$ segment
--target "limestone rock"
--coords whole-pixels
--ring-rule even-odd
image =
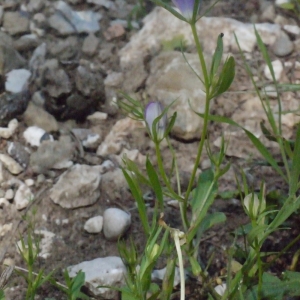
[[[124,263],[120,257],[112,256],[107,257],[99,258],[89,261],[85,261],[74,266],[70,266],[67,268],[70,276],[75,277],[77,273],[81,270],[85,273],[85,278],[86,284],[90,291],[95,295],[100,295],[106,299],[116,299],[116,295],[114,291],[108,288],[100,287],[98,286],[109,286],[118,287],[122,286],[125,282],[125,278],[126,270]]]
[[[65,208],[74,208],[86,206],[94,204],[98,200],[100,193],[99,187],[101,179],[100,170],[100,166],[95,166],[81,165],[77,164],[65,172],[61,175],[58,181],[53,187],[50,192],[50,197],[53,201],[55,203]]]
[[[197,116],[192,110],[190,106],[197,112],[204,113],[205,107],[205,99],[206,97],[203,85],[188,65],[180,52],[163,52],[151,61],[151,74],[147,81],[147,91],[151,99],[161,102],[165,107],[173,103],[168,112],[169,117],[177,110],[177,118],[174,126],[172,132],[176,137],[186,140],[200,138],[201,134],[201,129],[203,125],[203,119]],[[197,54],[186,54],[186,57],[190,65],[192,66],[199,76],[202,76],[199,60]]]
[[[131,224],[131,216],[126,212],[120,209],[116,208],[109,208],[104,211],[103,218],[103,231],[106,238],[106,239],[111,240],[116,240],[125,233],[130,226]]]
[[[103,223],[103,217],[101,216],[96,216],[87,220],[85,224],[84,225],[84,230],[85,230],[89,233],[100,233],[102,231]]]

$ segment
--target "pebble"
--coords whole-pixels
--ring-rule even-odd
[[[276,60],[272,62],[272,64],[274,71],[275,79],[278,80],[280,79],[283,71],[283,66],[281,61],[280,60]],[[271,73],[267,65],[266,65],[264,69],[264,71],[265,77],[269,80],[273,80],[272,77]]]
[[[32,201],[34,197],[34,196],[29,187],[25,184],[21,184],[17,190],[14,199],[14,201],[16,205],[17,210],[21,210],[27,207],[31,200]]]
[[[37,235],[41,235],[42,237],[39,241],[39,252],[38,256],[43,258],[46,259],[50,256],[51,256],[51,253],[53,242],[55,235],[55,234],[49,231],[45,230],[36,230],[33,232]]]
[[[120,209],[116,208],[109,208],[104,211],[103,218],[103,231],[106,238],[106,239],[111,240],[116,240],[125,233],[130,226],[131,224],[131,215],[126,212]]]
[[[45,130],[39,127],[35,126],[30,126],[24,131],[23,136],[25,138],[26,142],[32,146],[34,146],[39,147],[41,143],[41,139],[46,132]]]
[[[25,69],[15,69],[6,74],[6,78],[5,87],[6,91],[13,93],[18,93],[22,91],[27,88],[28,84],[28,81],[31,75],[31,72]]]
[[[113,24],[115,25],[111,25],[104,33],[104,36],[107,41],[111,41],[111,40],[123,37],[125,34],[126,33],[124,27],[120,24]]]
[[[0,208],[3,208],[5,206],[9,206],[10,204],[8,200],[6,198],[2,197],[0,199]]]
[[[103,217],[101,216],[96,216],[87,220],[85,224],[84,225],[84,230],[85,230],[89,233],[100,233],[102,231],[103,223]]]
[[[29,178],[27,179],[25,179],[25,184],[29,187],[34,186],[35,182],[33,179]]]
[[[13,224],[14,223],[10,223],[2,225],[0,223],[0,236],[2,236],[2,237],[8,233],[8,232],[12,230]]]
[[[12,200],[14,197],[14,193],[13,189],[8,189],[5,193],[5,198],[8,200]]]
[[[29,162],[29,158],[30,154],[22,144],[18,142],[8,142],[8,145],[7,150],[8,154],[20,164],[24,169],[28,166]]]
[[[273,49],[274,54],[280,57],[286,56],[292,53],[294,49],[294,45],[292,41],[290,39],[288,35],[283,32],[282,33],[279,37],[278,36],[275,42],[272,46],[272,51]]]
[[[3,27],[7,30],[10,35],[15,35],[29,32],[29,20],[25,15],[20,12],[6,12],[4,13],[3,22]]]
[[[58,123],[54,117],[49,113],[42,108],[38,106],[31,102],[30,102],[26,110],[23,115],[23,117],[24,121],[27,126],[36,126],[43,129],[44,131],[49,132],[54,132],[58,131]]]
[[[97,112],[94,113],[88,116],[87,119],[88,120],[90,121],[92,125],[95,125],[103,123],[103,121],[107,119],[107,113],[105,113],[97,111]]]
[[[3,164],[8,170],[11,173],[15,175],[16,175],[20,174],[23,170],[23,169],[20,164],[19,164],[13,159],[9,156],[5,154],[0,154],[0,160]]]
[[[9,139],[15,132],[18,126],[18,122],[17,119],[13,119],[8,123],[8,127],[0,127],[0,137],[2,138]]]
[[[93,33],[90,33],[84,40],[82,48],[82,52],[87,55],[89,56],[93,56],[97,51],[99,44],[100,41],[99,40]]]

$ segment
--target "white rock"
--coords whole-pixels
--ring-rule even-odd
[[[2,225],[0,223],[0,236],[2,236],[2,237],[12,230],[13,223],[10,223]]]
[[[94,204],[100,196],[100,192],[99,187],[101,179],[100,166],[94,166],[82,165],[76,164],[68,170],[62,174],[57,182],[50,191],[50,197],[54,203],[58,204],[65,208],[74,208],[86,206]]]
[[[164,277],[166,272],[166,266],[165,268],[158,270],[153,270],[152,274],[151,276],[152,280],[157,280],[155,279],[163,280]],[[176,267],[175,270],[174,280],[173,283],[173,287],[177,286],[180,282],[180,272],[178,267]]]
[[[283,70],[283,65],[281,61],[279,60],[274,60],[276,61],[272,61],[272,65],[274,70],[275,79],[278,81],[281,77]],[[267,65],[266,65],[264,69],[264,72],[265,76],[268,80],[272,80],[272,76],[270,71]]]
[[[284,30],[288,32],[289,33],[296,35],[300,35],[300,27],[296,25],[287,25],[289,24],[283,26]]]
[[[5,198],[8,200],[12,200],[14,197],[14,193],[13,189],[8,189],[5,194]]]
[[[34,146],[39,147],[41,143],[40,141],[42,137],[46,132],[45,130],[39,127],[35,126],[30,126],[24,131],[23,135],[27,143],[28,143],[32,146]]]
[[[99,134],[91,133],[93,134],[89,134],[86,139],[82,141],[82,144],[85,148],[90,149],[97,149],[101,141]]]
[[[13,93],[18,93],[20,92],[27,87],[28,81],[31,75],[31,72],[25,69],[15,69],[6,74],[6,78],[5,87],[6,91]]]
[[[105,237],[109,240],[117,240],[120,236],[124,234],[131,224],[131,215],[124,211],[120,209],[116,208],[109,208],[104,211],[103,218],[103,230]]]
[[[3,208],[4,206],[8,206],[10,204],[8,200],[5,198],[0,198],[0,207]]]
[[[221,296],[223,296],[225,294],[226,288],[227,288],[226,283],[222,283],[224,284],[218,285],[214,288],[217,293]]]
[[[84,228],[87,232],[92,233],[100,233],[102,231],[103,223],[103,217],[101,216],[96,216],[87,220],[84,226]]]
[[[25,184],[29,187],[34,185],[35,183],[35,181],[33,179],[29,178],[27,179],[25,179]]]
[[[4,127],[0,127],[0,137],[7,139],[11,137],[15,132],[18,126],[18,122],[17,119],[12,119],[9,123],[7,128]]]
[[[19,210],[21,210],[27,207],[31,200],[32,201],[34,197],[34,196],[30,189],[27,185],[23,184],[21,184],[17,190],[15,195],[14,200],[16,207]]]
[[[93,294],[97,295],[101,295],[107,299],[116,299],[110,297],[115,294],[111,289],[98,287],[101,286],[109,286],[118,287],[122,286],[125,282],[124,277],[126,273],[126,269],[121,257],[109,256],[103,258],[99,258],[89,261],[85,261],[76,265],[67,268],[70,276],[75,277],[77,273],[81,270],[85,273],[85,278],[86,284]]]
[[[92,123],[91,124],[95,125],[103,123],[103,121],[107,119],[107,113],[105,113],[97,111],[97,112],[94,113],[88,116],[87,119],[88,120]]]
[[[3,164],[8,170],[11,173],[15,175],[17,175],[23,171],[23,168],[13,159],[9,156],[5,154],[0,154],[0,160]]]
[[[54,237],[55,237],[55,234],[49,231],[45,230],[34,230],[35,234],[43,236],[39,243],[39,248],[40,252],[39,253],[39,257],[41,257],[45,259],[49,257],[51,255],[51,251]]]

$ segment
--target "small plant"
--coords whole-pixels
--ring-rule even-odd
[[[295,283],[300,278],[297,272],[287,271],[279,278],[267,272],[271,264],[264,260],[270,253],[263,253],[261,249],[267,238],[282,227],[283,223],[300,207],[299,185],[300,165],[300,125],[297,125],[295,140],[290,142],[283,137],[282,120],[283,111],[280,96],[280,90],[291,87],[300,89],[294,85],[282,86],[277,83],[270,58],[258,32],[254,28],[259,48],[272,76],[277,96],[277,112],[273,110],[265,90],[258,87],[241,49],[239,49],[249,76],[260,99],[268,121],[268,127],[261,122],[261,128],[266,138],[277,143],[280,150],[281,164],[268,149],[254,134],[229,118],[209,114],[210,101],[228,90],[235,76],[235,59],[231,56],[222,63],[223,49],[222,32],[217,38],[216,47],[210,68],[204,58],[201,42],[196,31],[196,22],[199,18],[200,0],[173,0],[177,10],[160,0],[154,0],[155,3],[165,8],[176,17],[190,25],[193,35],[202,71],[203,78],[193,71],[203,84],[206,97],[205,112],[201,114],[195,111],[197,115],[203,119],[203,126],[197,154],[187,189],[182,191],[175,153],[168,136],[176,120],[176,112],[167,120],[167,113],[170,106],[163,108],[160,102],[150,102],[145,109],[140,102],[123,94],[127,102],[121,102],[120,106],[133,118],[145,121],[149,136],[154,143],[158,166],[153,165],[149,157],[146,161],[146,174],[140,171],[136,164],[125,157],[123,172],[136,202],[143,229],[147,240],[144,253],[138,254],[133,241],[129,250],[125,250],[125,246],[120,247],[120,252],[128,271],[127,284],[122,291],[123,299],[170,299],[172,295],[173,282],[176,264],[180,270],[180,300],[185,299],[185,272],[199,280],[203,289],[202,296],[210,299],[283,299],[284,295],[300,296],[300,290]],[[207,267],[199,261],[202,234],[214,225],[225,221],[226,217],[222,212],[209,213],[209,209],[217,196],[219,179],[229,170],[229,164],[224,164],[227,145],[223,138],[219,153],[212,153],[207,132],[211,121],[230,124],[242,129],[265,160],[282,178],[288,187],[288,193],[276,207],[268,205],[266,200],[267,184],[263,182],[259,192],[255,193],[248,187],[245,173],[242,184],[237,182],[243,209],[251,222],[244,228],[236,231],[236,235],[243,234],[245,241],[244,247],[239,247],[234,243],[228,251],[228,265],[224,281],[219,280],[216,288],[207,271]],[[164,220],[164,197],[176,199],[179,203],[182,228],[171,228]],[[161,286],[152,283],[150,275],[159,256],[166,257],[167,270]],[[149,221],[141,186],[146,185],[154,191],[156,201],[152,221]],[[173,163],[171,171],[167,172],[164,167],[160,145],[164,139],[167,143]],[[205,146],[212,166],[201,173],[195,186],[196,172]],[[177,182],[176,188],[172,187],[170,179],[174,175]],[[285,252],[299,237],[283,249],[276,257]],[[298,260],[299,251],[294,254],[294,263]]]

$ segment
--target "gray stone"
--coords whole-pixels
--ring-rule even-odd
[[[116,240],[121,236],[127,231],[131,224],[131,215],[124,211],[120,209],[116,208],[109,208],[104,211],[103,218],[103,231],[106,239],[111,240]]]
[[[205,107],[205,99],[206,97],[203,85],[188,65],[180,52],[163,52],[151,61],[151,74],[146,82],[149,98],[161,102],[165,107],[174,102],[168,111],[168,115],[171,116],[175,111],[178,112],[176,121],[174,126],[172,132],[176,137],[186,140],[200,138],[201,134],[201,129],[203,125],[203,119],[197,116],[192,110],[190,106],[197,112],[204,113]],[[202,72],[197,54],[185,54],[187,59],[198,75],[202,76]]]
[[[27,6],[28,11],[31,12],[37,12],[43,9],[44,5],[45,5],[45,1],[43,0],[30,0]]]
[[[9,142],[8,145],[7,151],[9,155],[19,163],[24,169],[28,166],[30,154],[29,153],[21,143],[17,142]]]
[[[0,24],[1,26],[2,22],[4,10],[2,5],[0,5]]]
[[[39,44],[40,43],[38,38],[37,35],[33,34],[28,34],[22,36],[18,39],[13,42],[14,48],[18,51],[28,51],[33,49],[37,47]]]
[[[13,93],[19,93],[26,89],[27,89],[30,76],[31,76],[31,72],[25,69],[14,69],[6,74],[6,78],[5,87],[6,91]]]
[[[28,33],[29,31],[29,19],[23,13],[19,12],[6,12],[4,13],[3,22],[3,27],[7,30],[10,35],[15,35],[19,34]]]
[[[80,66],[76,69],[75,78],[75,82],[77,89],[85,96],[94,98],[99,100],[98,101],[104,102],[105,95],[104,88],[103,78],[100,72],[92,72],[85,67],[84,66]]]
[[[65,39],[56,39],[48,44],[49,53],[58,59],[62,61],[67,61],[75,58],[78,54],[79,45],[78,44],[78,38],[74,36],[70,36]]]
[[[7,43],[7,39],[1,37],[1,34],[0,36],[0,74],[4,75],[5,74],[14,69],[17,69],[21,68],[25,65],[26,61],[18,52],[14,49],[12,44]]]
[[[27,126],[37,126],[43,129],[47,132],[53,132],[58,131],[58,124],[55,118],[50,114],[40,107],[31,102],[30,102],[28,106],[26,111],[24,113],[23,117],[24,121]]]
[[[82,48],[82,52],[87,55],[90,56],[92,56],[97,52],[100,40],[92,33],[90,33],[84,40]]]
[[[99,258],[89,261],[85,261],[74,266],[70,266],[67,268],[70,276],[75,277],[77,273],[81,270],[85,273],[85,284],[88,288],[95,296],[100,295],[106,299],[117,299],[117,296],[114,290],[106,287],[100,287],[103,286],[107,286],[120,287],[124,285],[125,281],[126,268],[121,258],[113,256],[108,256],[110,257]]]
[[[43,129],[39,127],[35,126],[30,126],[23,132],[23,136],[26,142],[32,146],[35,147],[39,147],[41,143],[41,138],[45,135],[46,131]]]
[[[43,67],[45,71],[44,72],[44,79],[47,83],[45,86],[45,91],[52,97],[57,98],[63,94],[67,94],[70,93],[72,88],[71,83],[69,77],[65,71],[61,68],[59,68],[58,63],[56,59],[54,59],[46,61]]]
[[[56,169],[67,168],[72,166],[72,162],[73,154],[75,150],[73,143],[67,143],[63,141],[53,141],[49,140],[51,141],[46,141],[42,142],[37,151],[32,153],[30,157],[30,166],[32,171],[36,173],[47,173],[51,169]]]
[[[74,208],[92,205],[97,201],[100,195],[100,191],[99,187],[101,179],[100,170],[100,166],[95,166],[81,165],[77,164],[65,172],[61,175],[58,181],[53,187],[50,192],[50,197],[54,203],[58,204],[64,208]]]
[[[49,26],[58,31],[59,34],[63,35],[67,35],[72,34],[76,32],[75,28],[64,18],[64,16],[57,12],[58,13],[56,13],[49,17],[48,22],[49,22]]]
[[[288,35],[283,32],[276,40],[274,44],[272,45],[272,49],[275,55],[280,56],[278,57],[286,56],[292,53],[294,48],[294,44],[293,43],[290,39]]]
[[[100,27],[99,22],[101,18],[101,14],[90,11],[73,11],[70,6],[66,3],[62,1],[57,1],[57,3],[55,4],[57,12],[49,18],[49,23],[51,27],[55,29],[61,34],[65,35],[73,33],[93,33],[99,31]]]
[[[11,94],[4,92],[3,91],[0,95],[0,126],[2,127],[7,126],[10,121],[23,113],[26,109],[30,98],[30,93],[26,90],[19,93]],[[1,77],[0,75],[0,79],[1,81]]]

